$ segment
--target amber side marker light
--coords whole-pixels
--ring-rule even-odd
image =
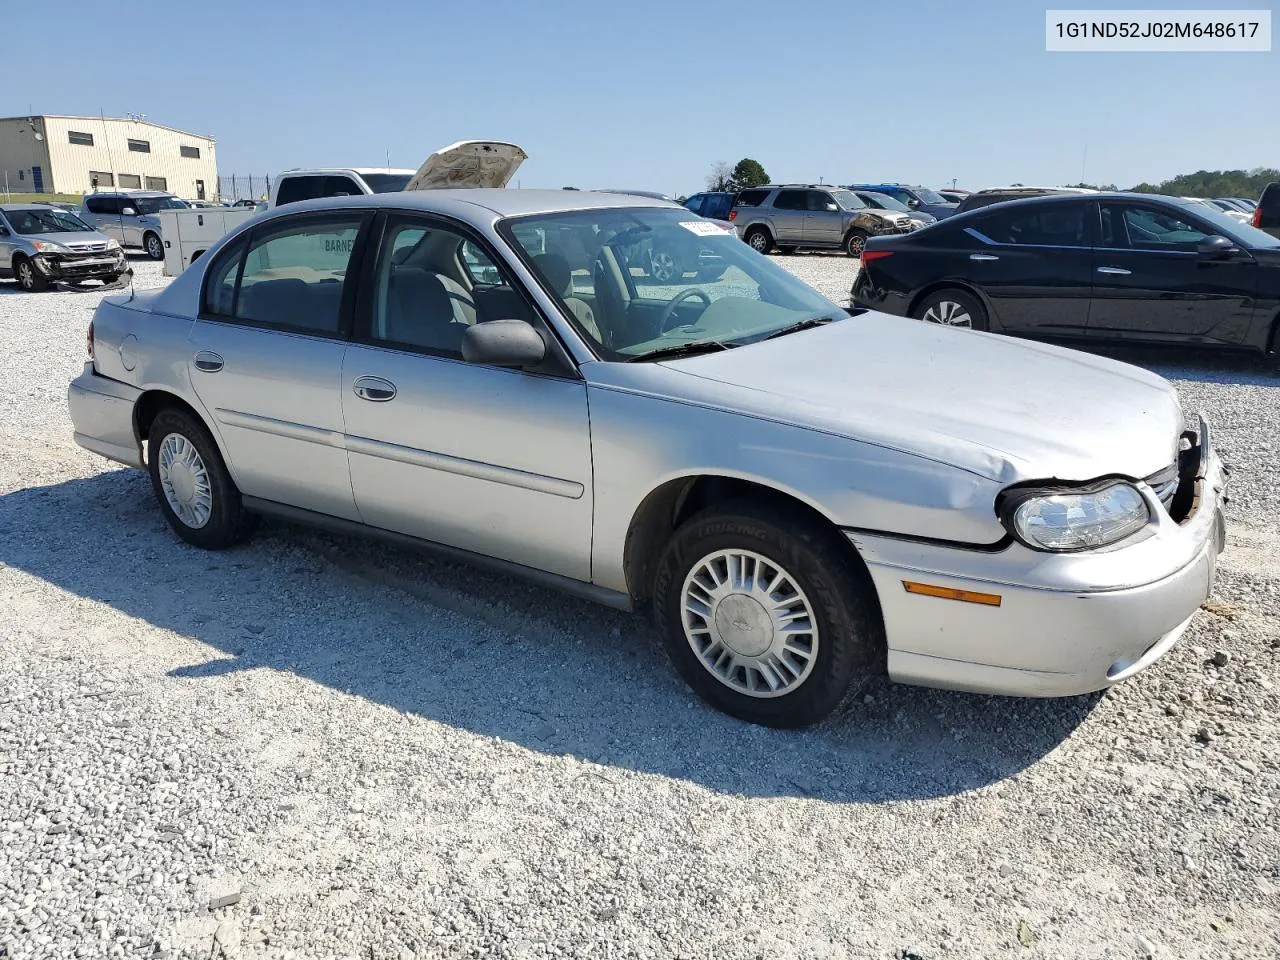
[[[1000,595],[950,588],[917,582],[907,581],[902,581],[904,587],[907,592],[913,594],[999,607],[1002,601]]]

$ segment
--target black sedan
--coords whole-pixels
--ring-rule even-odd
[[[869,238],[852,291],[852,301],[859,306],[933,322],[997,332],[1052,337],[1194,343],[1275,353],[1280,350],[1280,240],[1200,204],[1178,199],[1134,194],[1053,195],[1012,201],[952,217],[919,233]]]

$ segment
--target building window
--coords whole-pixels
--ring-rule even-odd
[[[91,133],[72,131],[68,131],[69,144],[92,146],[94,145],[94,138]]]
[[[119,174],[119,187],[127,189],[137,189],[141,188],[141,178],[137,175],[123,174]]]
[[[202,201],[206,199],[206,192],[204,180],[195,180],[197,199]]]
[[[129,152],[150,153],[151,149],[149,141],[142,140],[128,139],[127,143]]]
[[[20,181],[25,181],[25,170],[19,169],[18,173]]]
[[[149,176],[145,179],[147,190],[167,191],[167,180],[163,177],[156,177]]]
[[[180,154],[183,158],[200,159],[201,154],[199,147],[181,145],[180,148]]]
[[[90,182],[97,187],[114,187],[114,177],[112,173],[99,171],[89,171]]]

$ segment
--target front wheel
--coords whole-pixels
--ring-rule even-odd
[[[848,256],[860,258],[864,249],[868,233],[858,229],[852,229],[845,238],[845,250]]]
[[[150,259],[159,261],[164,259],[164,251],[161,239],[157,234],[149,232],[144,236],[144,249]]]
[[[256,525],[257,517],[244,509],[239,492],[231,478],[208,430],[190,414],[176,409],[165,409],[154,418],[148,437],[148,468],[154,491],[162,511],[174,531],[186,542],[207,549],[222,549],[246,539]]]
[[[968,292],[957,289],[946,289],[931,294],[919,304],[913,314],[916,319],[947,326],[986,331],[988,327],[988,316],[981,302]]]
[[[20,287],[26,292],[38,292],[46,290],[49,286],[48,282],[38,271],[30,260],[25,257],[16,262],[14,269]]]
[[[669,657],[690,687],[717,708],[746,721],[780,728],[801,727],[824,719],[852,692],[854,680],[876,671],[883,641],[873,588],[865,572],[833,531],[798,511],[772,509],[750,501],[740,501],[701,512],[679,528],[663,556],[655,582],[655,611]]]

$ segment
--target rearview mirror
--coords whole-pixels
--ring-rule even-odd
[[[132,207],[124,207],[121,211],[122,216],[137,216],[137,210]]]
[[[1237,249],[1236,244],[1228,238],[1218,235],[1212,235],[1202,239],[1197,243],[1196,252],[1202,257],[1213,259],[1220,259],[1228,256]]]
[[[546,352],[545,342],[532,325],[520,319],[502,319],[476,323],[468,327],[463,335],[462,354],[465,361],[504,367],[522,368],[536,365],[544,359]]]

